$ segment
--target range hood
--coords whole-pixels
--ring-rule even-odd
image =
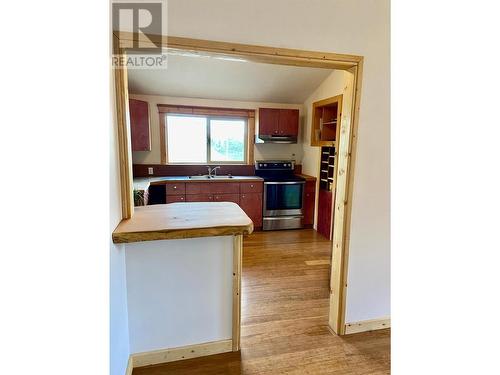
[[[255,143],[258,144],[266,143],[285,144],[290,144],[297,143],[297,137],[295,136],[285,136],[263,135],[256,135],[255,138]]]

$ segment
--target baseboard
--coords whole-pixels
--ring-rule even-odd
[[[134,368],[170,362],[187,359],[223,353],[230,352],[232,351],[232,339],[224,340],[180,347],[152,351],[132,354],[131,357],[132,367]],[[127,371],[127,375],[128,375],[128,368]]]
[[[390,322],[390,318],[383,318],[379,319],[367,320],[363,321],[350,323],[345,324],[345,334],[350,334],[369,331],[377,330],[381,329],[390,328],[391,324]]]

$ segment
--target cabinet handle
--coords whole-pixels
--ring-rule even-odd
[[[252,188],[255,186],[252,184],[249,186]]]
[[[174,184],[173,189],[177,189],[177,185],[176,187]]]
[[[242,195],[242,198],[245,198],[245,195]]]
[[[184,197],[181,197],[180,200],[184,200]]]

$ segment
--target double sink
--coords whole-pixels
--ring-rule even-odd
[[[196,176],[188,176],[188,179],[193,180],[210,180],[227,179],[231,179],[234,177],[231,175],[198,175]]]

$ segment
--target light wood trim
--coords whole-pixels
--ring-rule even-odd
[[[125,375],[132,375],[134,366],[133,365],[133,358],[131,354],[128,359],[127,366],[126,370]]]
[[[255,137],[255,117],[249,117],[247,121],[247,164],[249,165],[253,165],[255,161],[254,159]]]
[[[317,129],[315,121],[316,108],[335,103],[338,103],[338,114],[340,114],[342,110],[342,106],[343,96],[342,94],[336,96],[328,98],[312,103],[311,124],[310,145],[313,147],[321,146],[330,147],[337,147],[338,141],[338,128],[341,126],[337,126],[337,130],[336,141],[326,141],[316,140],[316,135],[315,133]],[[336,117],[339,118],[339,115]],[[340,124],[340,122],[337,123]]]
[[[130,131],[129,109],[128,102],[128,94],[127,69],[114,69],[114,76],[116,117],[118,132],[118,144],[119,160],[122,218],[125,219],[130,218],[133,214],[134,208],[132,178],[132,169]],[[115,54],[126,53],[119,49],[119,41],[114,35],[113,42],[113,50]]]
[[[134,40],[140,41],[141,46],[148,47],[156,47],[153,41],[161,41],[163,47],[173,50],[178,50],[202,53],[219,54],[225,56],[238,56],[249,61],[264,63],[269,63],[282,65],[305,66],[317,67],[346,70],[356,65],[362,58],[361,56],[323,52],[300,50],[284,48],[280,48],[205,40],[171,36],[146,35],[128,32],[118,32],[113,32],[120,37],[120,47],[126,49],[132,48]]]
[[[243,235],[237,235],[233,237],[233,295],[232,318],[232,351],[238,351],[240,348],[240,337],[241,315],[241,281],[242,259],[243,239]]]
[[[342,289],[339,293],[339,326],[344,327],[339,334],[345,334],[345,318],[348,272],[348,266],[350,243],[351,220],[354,184],[355,164],[357,152],[357,140],[362,83],[363,61],[362,59],[355,68],[348,70],[353,76],[353,95],[352,104],[350,108],[351,114],[351,134],[349,140],[350,143],[349,148],[346,174],[347,178],[346,189],[347,194],[345,198],[345,215],[343,223],[344,227],[342,233],[344,240],[344,245],[342,249],[341,254],[343,260],[342,273],[342,277],[341,281]]]
[[[168,157],[166,148],[167,142],[167,133],[166,129],[167,123],[166,113],[160,113],[159,116],[159,121],[160,127],[159,131],[160,139],[160,148],[161,160],[161,164],[165,165],[168,161]]]
[[[232,350],[232,339],[223,340],[205,343],[173,348],[164,349],[146,352],[132,354],[133,367],[135,368],[187,359],[195,358],[229,352]]]
[[[170,36],[164,36],[162,42],[163,46],[172,50],[187,51],[203,54],[217,54],[232,57],[237,56],[250,61],[285,65],[319,67],[332,69],[347,70],[354,72],[356,85],[354,105],[350,133],[349,163],[354,164],[356,145],[357,129],[359,114],[359,99],[361,95],[361,80],[363,60],[361,56],[269,47],[185,38]],[[353,166],[343,171],[348,177],[348,182],[345,187],[347,197],[344,201],[345,215],[334,220],[342,229],[341,237],[346,239],[337,251],[337,255],[347,260],[349,241],[353,175]],[[339,319],[336,324],[337,328],[336,333],[343,334],[345,329],[342,323],[345,315],[345,293],[337,293],[335,297],[331,294],[331,303],[334,298],[338,298],[337,306],[338,310],[334,313],[330,307],[330,322]],[[125,32],[114,32],[119,41],[119,46],[124,50],[132,47],[132,42],[136,40],[153,45],[147,38],[153,38],[157,40],[160,36],[146,36]],[[130,146],[120,141],[120,154],[123,159],[130,160]],[[129,186],[130,193],[122,194],[122,201],[130,201],[129,206],[133,209],[132,191]],[[347,280],[347,263],[345,260],[340,266],[344,280]],[[123,185],[131,185],[132,181],[131,174],[128,181],[122,178],[122,190],[127,189]],[[125,122],[119,122],[119,127],[127,128]],[[121,85],[121,90],[125,90],[126,86]],[[348,287],[344,283],[344,288]]]
[[[350,323],[345,324],[345,334],[352,334],[357,333],[377,330],[382,329],[386,329],[391,327],[391,323],[390,318],[384,318],[380,319],[367,320],[358,322]]]
[[[345,219],[345,205],[347,198],[347,181],[346,174],[348,161],[350,128],[351,128],[351,116],[353,85],[355,83],[346,76],[346,81],[344,89],[344,96],[346,103],[344,110],[341,114],[341,119],[340,126],[337,127],[337,143],[335,163],[336,164],[335,179],[335,197],[332,213],[334,220],[334,224],[332,234],[333,247],[332,254],[332,264],[330,282],[330,305],[329,324],[332,330],[338,334],[343,334],[344,328],[343,320],[345,315],[344,304],[345,299],[344,290],[345,281],[343,269],[346,267],[344,254],[346,246],[343,235]]]

